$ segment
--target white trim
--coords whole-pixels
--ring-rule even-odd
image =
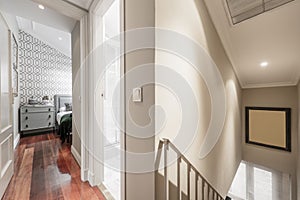
[[[275,87],[282,87],[293,86],[297,86],[298,80],[297,80],[293,82],[284,82],[270,83],[254,84],[246,84],[242,86],[242,89],[260,88]]]
[[[0,147],[1,146],[5,143],[10,139],[12,138],[12,134],[10,134],[0,143]]]
[[[98,161],[93,154],[102,157],[104,151],[102,135],[96,135],[98,128],[94,110],[95,101],[94,94],[96,74],[94,66],[98,66],[90,62],[90,67],[86,70],[85,74],[86,81],[82,81],[86,84],[85,90],[88,91],[86,102],[89,105],[86,111],[90,111],[86,115],[85,119],[91,119],[86,121],[86,126],[88,126],[88,131],[86,128],[84,134],[89,134],[85,136],[83,134],[81,138],[86,138],[88,145],[86,142],[85,148],[89,150],[88,154],[86,159],[82,159],[86,162],[88,170],[88,179],[91,185],[99,184],[103,181],[104,175],[103,164]],[[91,51],[97,47],[97,37],[102,37],[96,31],[96,26],[97,18],[102,16],[97,12],[99,7],[102,15],[105,8],[109,8],[109,5],[114,1],[110,0],[94,0],[90,8],[89,17],[89,45],[89,50]],[[126,190],[125,186],[126,180],[125,173],[126,172],[121,172],[121,199],[124,200],[126,199]],[[122,33],[125,30],[124,25],[124,0],[120,0],[121,7],[120,5],[121,26],[120,28]],[[121,99],[122,108],[125,101],[124,84],[122,84],[121,93]],[[125,137],[122,133],[120,139],[122,149],[125,149]],[[125,152],[124,155],[121,155],[121,167],[124,171],[125,167]],[[121,110],[121,118],[123,125],[125,122],[125,112]],[[122,58],[121,63],[121,77],[124,73],[124,61]],[[98,61],[94,57],[88,61],[94,62]]]
[[[81,128],[80,132],[81,136],[81,180],[84,181],[88,181],[88,158],[88,150],[87,150],[89,146],[88,141],[89,130],[88,123],[88,79],[88,70],[86,65],[85,64],[85,60],[88,54],[88,27],[89,29],[88,20],[88,15],[85,15],[80,21],[80,60],[81,64],[80,68],[81,72],[81,78],[80,76],[81,82],[80,90],[81,96]]]
[[[98,186],[98,187],[100,191],[101,191],[104,196],[106,200],[115,200],[112,195],[107,189],[105,185],[103,183]]]
[[[11,128],[12,130],[12,125],[10,125],[6,127],[1,130],[1,134],[5,134],[3,133],[10,131]]]
[[[90,81],[88,90],[89,92],[89,118],[92,120],[89,120],[89,139],[90,143],[89,152],[91,155],[89,162],[90,166],[89,167],[90,173],[94,175],[89,177],[93,185],[99,185],[103,182],[104,178],[104,167],[98,159],[95,159],[95,155],[98,157],[103,158],[104,149],[103,146],[103,139],[102,134],[95,134],[101,132],[97,120],[97,113],[101,115],[101,112],[95,112],[96,107],[95,104],[95,94],[97,74],[97,69],[94,68],[97,66],[97,58],[91,53],[91,57],[90,59],[89,78]],[[97,11],[97,7],[105,2],[105,0],[100,2],[96,0],[91,8],[90,17],[89,15],[90,25],[89,46],[91,52],[95,49],[97,48],[97,40],[99,36],[97,30],[97,22],[99,18],[95,11]],[[95,141],[99,141],[96,146]]]
[[[81,167],[82,171],[82,176],[87,178],[83,180],[82,181],[86,182],[84,181],[88,181],[88,169],[82,169]]]
[[[8,166],[7,170],[3,173],[2,178],[1,176],[3,182],[1,182],[0,187],[0,197],[2,198],[9,184],[10,180],[11,180],[14,173],[13,166],[13,162],[10,162],[10,166]]]
[[[90,171],[88,171],[88,177],[90,185],[93,187],[98,185],[95,179],[96,178],[94,173],[93,173]]]
[[[81,168],[81,156],[80,155],[74,146],[72,144],[71,148],[71,152],[76,161]]]
[[[88,151],[87,153],[88,163],[87,161],[88,167],[88,180],[90,184],[90,185],[94,186],[95,182],[94,178],[95,178],[94,174],[95,170],[94,163],[95,160],[93,156],[95,148],[94,143],[95,139],[94,124],[95,119],[94,116],[94,82],[94,68],[93,61],[94,57],[91,52],[92,52],[93,48],[92,43],[93,45],[93,40],[94,36],[93,31],[94,26],[93,25],[93,15],[91,12],[88,16],[88,26],[87,30],[88,32],[86,36],[87,40],[87,45],[88,49],[87,50],[89,53],[87,61],[86,59],[87,64],[86,71],[86,78],[87,76],[86,83],[87,101],[88,107],[86,111],[87,111],[87,115],[88,119],[86,122],[86,127],[88,127],[88,131],[86,137],[86,147]],[[96,169],[99,170],[100,172],[100,169]]]
[[[18,145],[20,141],[20,134],[18,133],[16,138],[14,138],[14,148],[15,150]]]

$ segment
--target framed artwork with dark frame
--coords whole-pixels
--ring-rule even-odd
[[[291,152],[291,108],[259,107],[245,107],[246,121],[246,143],[258,145],[277,149]]]

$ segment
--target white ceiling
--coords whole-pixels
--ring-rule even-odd
[[[236,25],[232,25],[231,21],[228,15],[226,0],[205,0],[207,6],[213,21],[223,43],[225,49],[234,67],[241,84],[243,88],[280,86],[291,85],[296,85],[299,79],[300,69],[300,0],[296,0],[292,2],[242,22]],[[268,68],[261,68],[260,63],[264,61],[270,62]]]
[[[17,17],[16,18],[17,22],[20,29],[30,34],[51,46],[57,49],[61,52],[68,56],[71,56],[71,33],[77,21],[73,19],[59,13],[47,7],[43,10],[39,9],[37,4],[30,0],[0,0],[0,9],[5,12]],[[59,40],[60,37],[63,40]]]
[[[63,53],[68,56],[71,57],[71,34],[67,32],[61,31],[48,26],[43,25],[38,23],[21,17],[17,17],[17,22],[20,29],[30,34]]]
[[[87,10],[88,10],[93,0],[67,0],[67,1],[72,3]]]
[[[70,33],[73,29],[75,25],[76,22],[77,21],[62,14],[46,7],[44,11],[38,8],[38,4],[35,3],[29,0],[0,0],[0,9],[5,12],[9,13],[9,14],[22,17],[36,22],[42,24],[55,28],[62,31],[68,32]]]

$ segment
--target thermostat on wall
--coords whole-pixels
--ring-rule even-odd
[[[142,96],[143,96],[142,92],[142,88],[134,88],[133,90],[133,94],[132,99],[133,97],[133,102],[139,103],[137,102],[142,102]]]

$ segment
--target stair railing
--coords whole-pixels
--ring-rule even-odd
[[[162,150],[164,153],[164,163],[163,167],[164,185],[164,200],[170,200],[168,192],[169,187],[168,172],[167,154],[168,155],[169,148],[172,148],[177,155],[177,194],[178,200],[182,200],[181,191],[181,162],[185,162],[187,166],[187,193],[186,195],[188,200],[192,199],[191,198],[191,172],[194,171],[195,177],[195,181],[194,199],[198,200],[225,200],[218,192],[200,173],[178,149],[175,145],[171,143],[169,139],[163,139],[159,141],[158,149],[158,153],[156,159],[155,165],[156,169],[159,169],[160,159],[161,161],[161,156]],[[199,185],[198,185],[200,181],[201,185],[201,193],[199,196],[199,189],[198,191]]]

